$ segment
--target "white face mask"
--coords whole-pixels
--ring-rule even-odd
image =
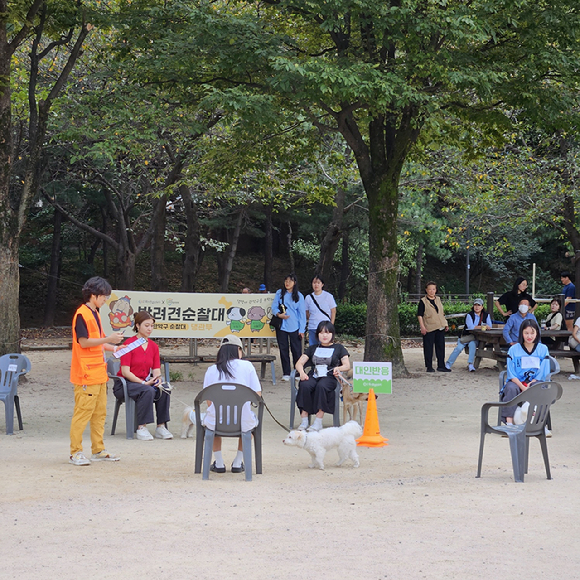
[[[524,304],[520,304],[518,308],[519,310],[522,314],[526,314],[528,312],[529,308],[529,306]]]

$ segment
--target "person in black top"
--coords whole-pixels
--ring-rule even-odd
[[[300,380],[296,401],[298,407],[301,413],[301,423],[298,429],[305,430],[308,426],[308,416],[315,413],[316,417],[309,430],[318,431],[322,430],[322,419],[325,413],[335,413],[335,390],[337,386],[337,377],[339,373],[350,369],[349,353],[343,345],[334,343],[335,333],[335,326],[329,321],[321,321],[316,329],[318,344],[309,346],[297,362],[295,367],[299,374]],[[312,370],[307,375],[303,366],[310,361],[313,366]]]
[[[512,289],[501,296],[495,303],[495,305],[503,316],[507,318],[518,311],[519,302],[524,298],[529,300],[530,308],[530,313],[534,311],[537,305],[534,299],[527,292],[528,283],[526,279],[520,276],[516,280]]]

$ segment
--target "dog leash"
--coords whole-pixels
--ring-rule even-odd
[[[264,406],[274,421],[282,428],[287,432],[290,432],[290,429],[278,421],[270,410],[265,402],[262,397],[262,399],[264,402]]]

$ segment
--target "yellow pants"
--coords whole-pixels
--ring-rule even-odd
[[[107,392],[107,383],[93,385],[74,385],[75,405],[70,430],[70,439],[71,443],[70,450],[71,456],[83,450],[82,443],[83,433],[90,420],[90,428],[92,448],[92,453],[95,454],[105,449],[103,441],[106,414]]]

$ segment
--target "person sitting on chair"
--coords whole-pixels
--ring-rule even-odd
[[[144,339],[144,343],[121,357],[121,368],[118,374],[126,379],[128,396],[135,400],[138,429],[136,433],[138,440],[153,440],[153,437],[147,428],[147,424],[154,422],[153,406],[155,406],[157,421],[157,427],[155,431],[155,438],[162,439],[172,439],[174,435],[166,428],[170,418],[169,414],[170,400],[169,392],[161,388],[161,378],[159,348],[154,342],[149,339],[154,327],[155,319],[146,311],[140,311],[135,315],[133,329],[136,335],[125,342],[123,346],[127,346],[140,339]],[[123,400],[124,396],[122,384],[117,381],[112,393],[118,398]]]
[[[534,314],[529,311],[530,306],[530,302],[528,298],[521,298],[519,303],[517,312],[511,316],[506,323],[503,330],[503,336],[506,343],[511,346],[517,344],[520,328],[523,322],[527,320],[533,320],[537,325],[537,321]]]
[[[542,329],[556,330],[561,330],[563,319],[562,315],[560,312],[560,301],[555,297],[550,304],[551,313],[547,317],[545,322],[542,326]],[[549,347],[555,347],[558,343],[554,337],[542,337],[541,342]]]
[[[335,410],[335,392],[337,385],[337,375],[350,369],[349,353],[343,345],[334,343],[335,333],[335,326],[329,321],[321,321],[316,330],[316,337],[318,344],[309,346],[297,362],[295,367],[299,374],[300,380],[296,399],[296,403],[301,413],[301,423],[297,430],[304,430],[308,428],[308,416],[315,413],[316,417],[309,430],[318,431],[322,430],[322,419],[325,412],[333,414]],[[304,372],[304,365],[310,361],[314,366],[309,375]]]
[[[533,384],[546,380],[550,373],[550,364],[548,347],[540,342],[540,331],[536,321],[528,319],[523,321],[520,327],[518,342],[509,349],[507,361],[507,382],[503,388],[500,397],[500,401],[510,401]],[[501,416],[504,423],[512,424],[516,405],[502,408]]]
[[[216,364],[209,367],[204,378],[203,389],[213,384],[228,381],[246,386],[261,396],[261,386],[255,369],[252,363],[242,359],[243,353],[241,339],[231,333],[222,339],[217,356]],[[226,468],[221,453],[222,438],[215,435],[213,445],[214,461],[209,470],[218,473],[226,473]],[[252,411],[250,402],[246,402],[242,408],[241,423],[242,432],[250,431],[258,425],[258,419]],[[215,406],[207,400],[208,408],[202,423],[207,429],[215,430],[216,424]],[[231,466],[231,473],[244,473],[242,442],[240,437],[237,454]]]

